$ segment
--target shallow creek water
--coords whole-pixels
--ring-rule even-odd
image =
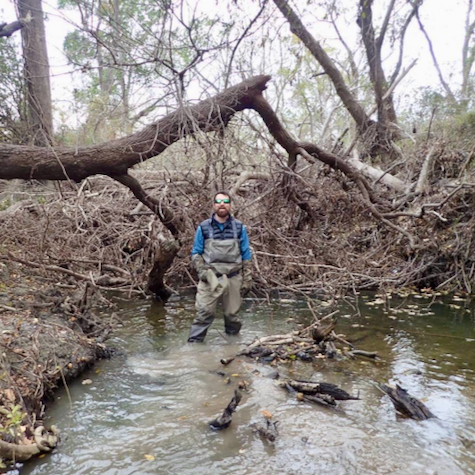
[[[194,315],[194,303],[192,297],[175,297],[164,307],[155,303],[140,301],[123,305],[120,313],[123,324],[109,343],[125,351],[124,355],[100,362],[79,380],[68,385],[69,395],[63,389],[48,412],[47,424],[57,424],[62,431],[63,441],[53,454],[26,464],[10,474],[43,475],[272,474],[433,474],[475,474],[475,321],[473,308],[463,309],[463,302],[425,299],[392,299],[390,310],[369,295],[360,298],[359,313],[350,305],[341,307],[337,331],[345,334],[361,349],[378,351],[383,360],[378,363],[362,359],[354,361],[317,360],[313,363],[293,362],[279,368],[280,376],[335,383],[353,395],[359,394],[362,400],[341,402],[337,411],[298,401],[267,376],[276,369],[242,357],[223,368],[220,358],[236,355],[242,345],[260,336],[287,332],[312,321],[304,301],[278,300],[269,305],[265,301],[247,300],[242,311],[243,329],[241,336],[224,339],[222,318],[216,320],[204,344],[186,344],[187,331]],[[424,402],[438,418],[419,422],[398,417],[391,402],[375,387],[377,382],[398,383]],[[250,391],[246,392],[229,428],[217,433],[206,424],[218,415],[230,401],[238,380],[251,381]],[[274,444],[265,441],[252,431],[249,424],[261,420],[264,408],[279,422],[279,436]],[[215,371],[225,371],[230,378],[230,385]],[[89,386],[81,383],[87,377],[93,381]]]

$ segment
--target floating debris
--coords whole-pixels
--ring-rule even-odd
[[[335,407],[337,405],[336,401],[341,400],[359,400],[359,396],[352,396],[348,393],[334,384],[323,382],[318,382],[295,380],[286,380],[278,383],[278,385],[288,390],[290,393],[295,394],[298,401],[305,401],[315,403],[326,406],[331,406]]]
[[[380,384],[379,388],[389,396],[396,410],[401,414],[407,417],[417,420],[424,420],[436,417],[423,403],[412,396],[404,389],[397,385],[394,387],[384,384]]]
[[[263,437],[271,442],[275,441],[278,435],[278,431],[277,427],[278,421],[273,422],[267,417],[263,422],[255,423],[251,424],[251,426],[255,432],[259,433]]]
[[[236,410],[237,407],[241,400],[242,396],[241,392],[236,389],[234,392],[234,395],[230,402],[223,412],[218,418],[214,420],[209,423],[210,427],[215,430],[219,430],[227,428],[231,423],[232,419],[232,415]]]
[[[347,357],[354,359],[357,355],[377,359],[377,353],[355,349],[353,344],[346,340],[345,335],[336,334],[335,329],[338,318],[333,318],[334,312],[320,319],[303,329],[285,334],[273,335],[259,338],[242,350],[237,356],[247,356],[255,359],[261,363],[271,363],[298,360],[310,362],[316,359],[341,359]],[[336,348],[337,343],[341,348]],[[349,347],[351,351],[347,352]]]

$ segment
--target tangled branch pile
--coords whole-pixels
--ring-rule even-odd
[[[475,267],[474,216],[473,212],[474,190],[469,177],[457,184],[450,180],[453,175],[465,171],[465,163],[461,158],[455,164],[451,153],[442,148],[433,164],[433,180],[423,194],[411,194],[398,197],[376,184],[380,209],[392,210],[399,228],[412,237],[415,245],[411,247],[406,235],[373,216],[363,200],[357,186],[342,173],[326,169],[319,164],[307,165],[295,173],[289,185],[286,169],[255,173],[230,169],[221,184],[234,192],[233,210],[248,228],[254,252],[254,291],[271,291],[312,292],[321,290],[335,296],[358,289],[379,289],[390,291],[397,288],[413,286],[472,292]],[[55,190],[26,189],[23,200],[12,204],[0,213],[0,224],[3,240],[2,253],[22,259],[23,264],[34,266],[42,276],[54,282],[60,279],[67,285],[88,281],[94,286],[132,294],[145,294],[150,270],[162,245],[170,240],[170,233],[152,212],[137,202],[128,190],[109,178],[97,176],[84,180],[81,186],[62,182]],[[199,172],[155,172],[138,170],[138,174],[146,192],[158,199],[173,213],[174,221],[180,224],[180,250],[166,271],[165,282],[171,290],[193,288],[196,280],[188,259],[196,225],[209,215],[211,189],[217,189],[217,177],[206,176]],[[403,173],[417,176],[420,161],[406,167]]]
[[[377,353],[359,350],[341,334],[336,334],[335,327],[338,319],[332,319],[335,312],[315,321],[304,329],[286,334],[266,336],[258,339],[241,351],[239,355],[247,356],[266,363],[276,361],[295,360],[310,361],[320,358],[342,358],[346,357],[353,358],[358,355],[373,358],[377,358]]]

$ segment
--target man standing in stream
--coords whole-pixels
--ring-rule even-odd
[[[243,223],[231,216],[231,198],[227,192],[221,191],[214,195],[213,212],[211,217],[200,224],[197,229],[191,254],[193,263],[199,278],[196,297],[196,303],[197,315],[191,327],[188,342],[202,342],[205,338],[207,332],[213,321],[218,299],[223,298],[225,333],[232,335],[238,334],[241,328],[241,323],[237,317],[242,301],[242,297],[250,291],[252,281],[251,272],[251,252],[247,232]]]

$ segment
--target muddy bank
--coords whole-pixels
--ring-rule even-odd
[[[112,328],[114,315],[106,321],[100,320],[91,310],[92,306],[101,303],[90,287],[85,285],[73,291],[43,281],[40,275],[34,275],[20,264],[0,262],[0,345],[1,349],[0,404],[0,455],[4,466],[11,460],[24,460],[50,449],[56,444],[56,438],[41,428],[46,403],[52,400],[55,389],[78,375],[98,359],[108,357],[111,352],[104,343]]]

